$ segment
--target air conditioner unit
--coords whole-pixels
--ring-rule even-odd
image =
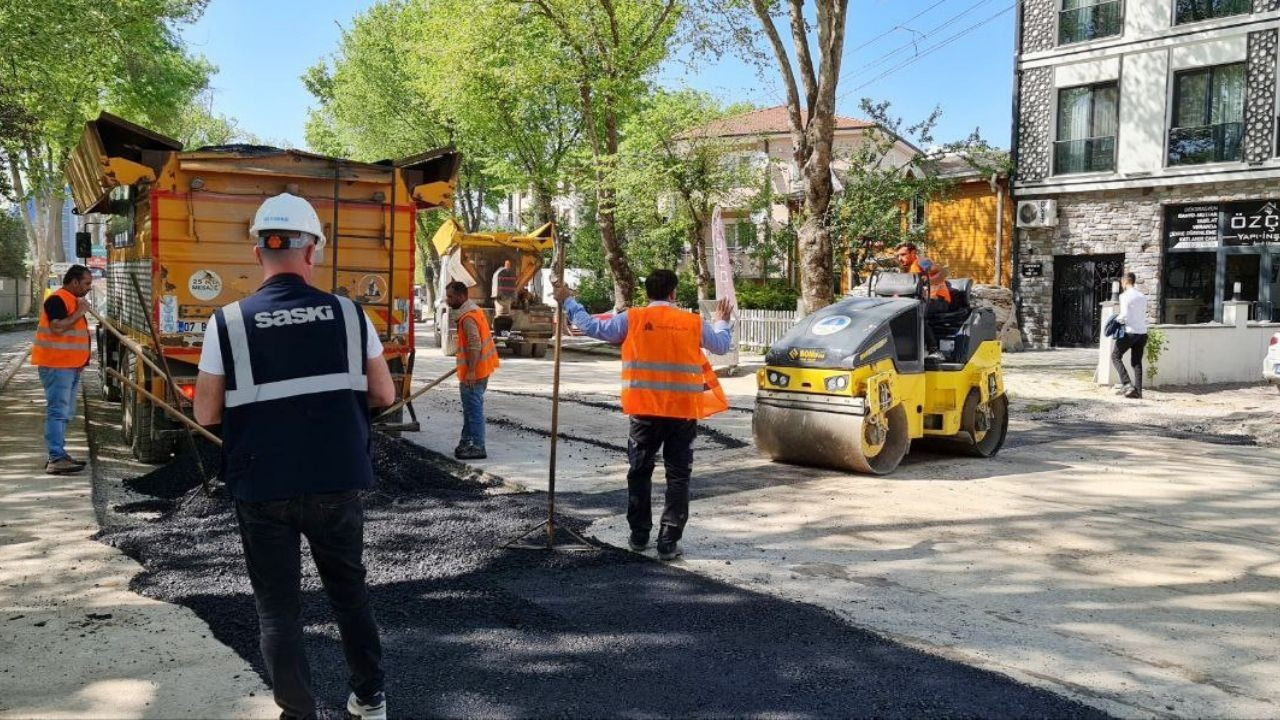
[[[1018,201],[1017,206],[1017,227],[1026,228],[1056,227],[1058,223],[1056,200],[1044,199],[1046,200],[1034,200]]]

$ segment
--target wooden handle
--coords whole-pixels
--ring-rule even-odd
[[[106,372],[113,377],[129,386],[146,397],[173,417],[217,446],[222,447],[223,443],[221,439],[211,433],[203,427],[143,387],[138,383],[124,376],[113,368],[105,368]]]

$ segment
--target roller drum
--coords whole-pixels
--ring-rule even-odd
[[[905,412],[899,404],[878,420],[836,407],[826,409],[813,407],[811,403],[763,398],[758,398],[753,419],[753,432],[756,445],[763,454],[776,461],[880,475],[892,472],[907,452],[910,442],[907,432]]]

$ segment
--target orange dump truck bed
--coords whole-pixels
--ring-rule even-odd
[[[265,198],[287,191],[307,198],[320,216],[328,242],[312,279],[312,285],[362,302],[381,338],[402,395],[408,393],[410,357],[414,349],[413,300],[416,214],[419,210],[450,207],[461,155],[447,147],[395,162],[365,163],[261,146],[225,146],[182,152],[180,144],[105,113],[87,126],[67,172],[78,212],[107,214],[108,269],[108,316],[144,346],[152,346],[148,318],[180,383],[190,383],[200,351],[206,322],[215,309],[254,293],[262,279],[248,231],[257,208]],[[103,367],[118,367],[162,393],[165,385],[100,335],[99,359]]]

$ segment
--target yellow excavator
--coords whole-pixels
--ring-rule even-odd
[[[980,457],[993,457],[1003,445],[1008,428],[1008,403],[1001,370],[1002,352],[993,311],[969,307],[970,280],[950,280],[954,300],[949,310],[925,316],[926,286],[916,274],[880,272],[872,279],[867,297],[849,297],[808,316],[768,350],[765,368],[759,370],[753,432],[759,452],[777,461],[883,475],[896,469],[915,439],[929,439],[932,446]],[[938,352],[926,353],[926,326],[936,339]]]

